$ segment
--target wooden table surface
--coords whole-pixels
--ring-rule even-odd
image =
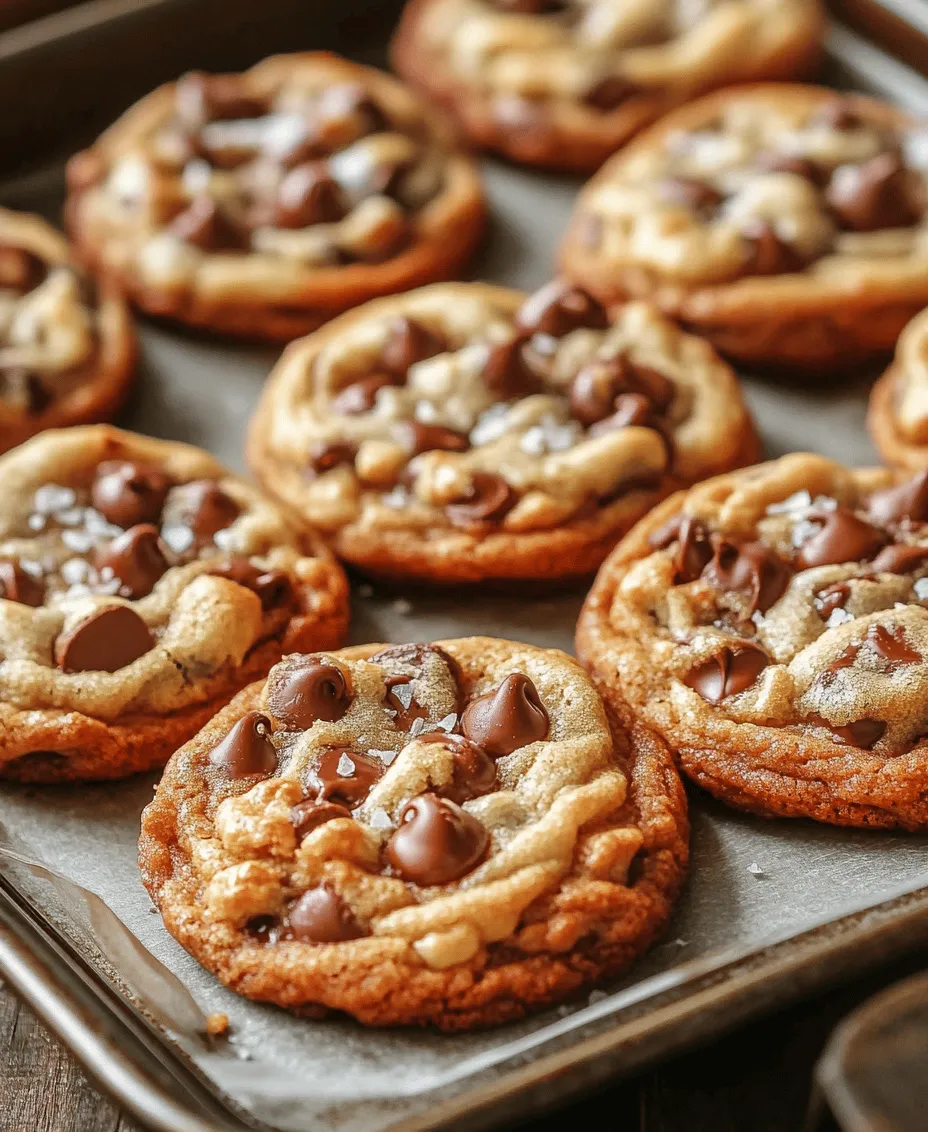
[[[754,1023],[707,1046],[611,1087],[607,1094],[584,1101],[531,1125],[535,1132],[563,1132],[565,1127],[594,1124],[606,1132],[800,1132],[804,1126],[813,1065],[835,1022],[876,991],[922,968],[925,962],[914,957]],[[0,988],[0,1132],[143,1132],[119,1108],[95,1089],[71,1058],[6,988]]]

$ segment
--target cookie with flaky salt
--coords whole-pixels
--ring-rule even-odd
[[[348,599],[345,575],[315,534],[199,449],[99,426],[45,432],[0,459],[4,495],[0,505],[0,777],[47,782],[115,778],[161,764],[241,688],[266,673],[285,651],[340,645],[347,625]]]
[[[247,689],[173,757],[141,823],[140,858],[143,880],[170,931],[184,947],[234,991],[302,1013],[330,1007],[371,1025],[432,1024],[451,1030],[507,1021],[621,970],[646,948],[665,922],[685,871],[687,848],[686,800],[666,745],[624,715],[608,711],[583,669],[561,652],[484,637],[425,644],[369,647],[285,657],[264,681]]]
[[[608,701],[626,703],[677,751],[683,771],[725,802],[767,816],[806,816],[833,824],[928,830],[928,472],[909,479],[899,471],[850,469],[816,455],[792,455],[746,471],[715,478],[665,502],[633,530],[603,566],[582,613],[577,632],[578,651]]]

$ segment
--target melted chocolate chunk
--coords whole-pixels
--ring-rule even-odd
[[[291,809],[289,817],[294,829],[297,840],[300,844],[310,832],[329,821],[340,818],[352,818],[350,810],[339,803],[312,799],[304,799]]]
[[[423,887],[448,884],[463,877],[475,867],[486,854],[490,840],[488,831],[478,820],[453,802],[431,793],[427,793],[413,799],[403,811],[400,825],[388,842],[386,852],[390,864],[400,877]]]
[[[844,608],[851,593],[851,588],[847,583],[839,582],[831,585],[818,592],[814,598],[815,605],[822,619],[827,621],[831,614],[838,608]]]
[[[860,115],[849,98],[835,97],[822,105],[815,112],[810,120],[812,124],[825,126],[841,131],[859,128],[864,124]]]
[[[615,358],[592,361],[579,370],[569,387],[568,398],[571,411],[574,417],[587,427],[593,425],[609,416],[614,409],[617,396],[629,386],[629,367],[625,359],[620,356]]]
[[[908,521],[917,524],[928,521],[928,471],[924,471],[900,484],[874,492],[867,501],[867,510],[870,517],[877,525],[888,526]]]
[[[7,244],[0,244],[0,289],[14,290],[24,294],[34,289],[45,279],[48,270],[44,261],[36,254],[25,248]]]
[[[675,540],[678,544],[673,559],[674,571],[674,584],[678,585],[692,582],[701,576],[702,572],[715,555],[707,527],[701,520],[687,515],[678,515],[650,535],[648,544],[655,550],[668,548]]]
[[[105,461],[98,466],[91,490],[91,500],[94,508],[110,523],[126,528],[142,523],[157,523],[171,483],[169,478],[160,468],[132,461]]]
[[[806,157],[771,150],[758,153],[754,162],[755,167],[764,172],[787,173],[801,177],[814,183],[818,183],[822,178],[822,170]]]
[[[225,251],[246,249],[248,243],[246,234],[226,216],[215,199],[204,194],[194,198],[188,207],[174,218],[168,227],[171,234],[181,241],[206,251]]]
[[[72,673],[90,671],[114,672],[132,663],[154,647],[154,639],[147,625],[137,613],[127,606],[116,605],[104,607],[91,614],[67,632],[62,633],[56,638],[54,646],[55,663],[63,672]]]
[[[714,556],[702,572],[702,578],[715,589],[742,594],[749,598],[749,615],[757,611],[764,613],[780,598],[788,586],[793,571],[762,542],[756,541],[736,545],[718,536],[713,536]]]
[[[800,570],[821,566],[867,560],[874,556],[886,541],[886,536],[878,529],[845,508],[839,507],[832,511],[821,511],[809,515],[810,521],[820,525],[818,531],[800,546],[796,555],[796,564]]]
[[[200,72],[190,72],[181,77],[175,89],[175,103],[178,116],[188,129],[197,130],[210,121],[242,119],[258,117],[266,113],[266,106],[263,100],[246,92],[240,77],[236,75],[213,75]]]
[[[470,447],[469,436],[442,426],[425,424],[416,420],[402,422],[399,430],[407,446],[412,449],[414,455],[433,450],[460,452],[466,451]]]
[[[661,432],[661,423],[658,419],[654,407],[645,395],[638,393],[624,393],[615,398],[615,412],[592,425],[589,430],[590,437],[595,437],[630,426],[650,428]]]
[[[546,738],[549,727],[549,716],[532,681],[522,673],[513,673],[504,680],[496,690],[471,701],[462,714],[461,725],[464,736],[494,758],[502,757],[528,744]]]
[[[263,610],[279,609],[294,602],[296,596],[293,582],[289,574],[282,570],[277,569],[265,570],[254,565],[245,557],[235,557],[227,563],[211,569],[210,574],[223,577],[252,591],[258,596]]]
[[[558,338],[580,328],[603,330],[609,326],[607,313],[604,307],[586,291],[565,281],[556,279],[531,295],[517,312],[515,320],[518,327],[529,333],[542,333]]]
[[[823,679],[830,681],[838,671],[853,665],[863,648],[870,650],[891,670],[900,666],[923,661],[921,654],[911,648],[906,641],[903,628],[899,625],[891,630],[881,623],[872,623],[862,640],[850,643],[832,663],[823,674]]]
[[[673,177],[662,180],[657,187],[658,194],[663,201],[684,207],[705,217],[712,215],[724,199],[724,195],[706,182],[692,178]]]
[[[401,315],[391,321],[388,337],[380,353],[379,363],[390,373],[404,377],[412,365],[446,351],[446,343],[423,324]]]
[[[268,776],[277,770],[278,763],[277,752],[270,737],[272,733],[271,721],[267,716],[257,711],[250,711],[237,721],[226,735],[210,752],[209,760],[212,765],[223,769],[231,780],[255,775]]]
[[[331,176],[325,162],[317,161],[298,165],[287,173],[280,185],[274,210],[273,223],[280,228],[298,229],[317,224],[337,222],[346,214],[346,206],[340,186]]]
[[[583,96],[584,103],[592,108],[606,112],[614,110],[619,106],[638,89],[632,82],[619,76],[614,75],[602,78],[589,88]]]
[[[329,748],[319,756],[310,770],[306,785],[309,790],[315,790],[318,801],[334,801],[351,808],[361,804],[384,772],[384,765],[375,758],[343,746]]]
[[[158,528],[151,524],[137,524],[114,539],[106,546],[96,550],[93,564],[102,577],[113,576],[121,582],[119,595],[134,600],[148,595],[169,567],[160,545]]]
[[[384,374],[378,373],[356,381],[343,388],[331,401],[331,408],[334,413],[342,415],[356,415],[369,411],[374,407],[377,393],[384,387],[400,385],[404,382],[396,374]]]
[[[889,228],[903,228],[916,224],[921,216],[922,208],[911,173],[904,166],[896,154],[883,153],[855,167],[841,166],[835,171],[825,193],[825,199],[843,226],[854,231],[866,232]]]
[[[397,692],[397,687],[406,689],[413,679],[408,675],[386,676],[385,682],[386,686],[385,703],[388,708],[396,713],[394,717],[394,723],[399,730],[408,731],[416,719],[428,717],[428,711],[415,700],[412,690]]]
[[[879,573],[904,574],[919,568],[928,558],[928,547],[902,544],[892,544],[883,548],[872,561],[870,569],[873,574]]]
[[[343,717],[352,703],[352,690],[343,671],[336,666],[311,657],[302,657],[288,662],[283,672],[275,672],[273,680],[268,683],[267,700],[269,709],[282,726],[289,730],[307,730],[318,720],[333,722]]]
[[[357,452],[356,444],[345,441],[335,441],[327,442],[323,441],[314,443],[310,453],[309,466],[317,476],[342,465],[353,465]]]
[[[740,694],[752,685],[769,662],[768,658],[762,650],[752,645],[725,647],[721,652],[698,665],[682,681],[710,703],[717,704],[729,696]]]
[[[452,751],[454,767],[452,780],[440,789],[440,794],[458,804],[495,791],[498,786],[496,765],[484,749],[462,736],[440,731],[419,735],[418,740],[423,743],[439,743]]]
[[[837,740],[862,749],[869,750],[882,738],[887,726],[885,722],[869,719],[862,719],[843,726],[829,726],[829,729]]]
[[[512,400],[526,395],[538,388],[538,381],[527,361],[526,352],[526,339],[524,335],[517,335],[511,339],[490,345],[482,376],[484,383],[488,390],[501,400]]]
[[[44,582],[25,571],[15,559],[0,559],[0,598],[33,607],[37,607],[43,604],[45,592]]]
[[[515,492],[505,480],[494,474],[477,472],[472,475],[472,486],[466,497],[445,506],[445,513],[450,523],[454,526],[466,528],[485,521],[494,521],[503,517],[512,507],[516,500]]]
[[[193,534],[197,543],[201,545],[210,543],[217,532],[231,526],[242,512],[239,506],[214,480],[203,479],[189,482],[174,489],[169,502],[169,514],[165,513],[165,522],[188,528]]]
[[[327,884],[321,884],[304,892],[290,910],[287,916],[287,925],[281,937],[311,943],[335,943],[356,939],[368,934],[357,922],[341,898]]]
[[[791,245],[780,239],[771,225],[764,221],[757,221],[743,228],[743,234],[750,242],[749,255],[745,270],[754,275],[768,275],[794,272],[801,270],[804,265],[801,257]]]

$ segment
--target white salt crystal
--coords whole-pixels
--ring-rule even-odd
[[[765,872],[755,861],[752,864],[748,866],[747,870],[753,877],[760,878],[766,876]]]
[[[457,721],[457,716],[454,712],[447,715],[435,725],[436,728],[450,733],[454,727]]]
[[[792,513],[804,510],[811,506],[812,498],[808,490],[800,490],[781,502],[770,504],[766,509],[766,513],[770,515]]]
[[[339,776],[344,777],[349,777],[353,776],[356,768],[356,764],[347,754],[343,753],[340,757],[336,766],[336,771]]]
[[[382,830],[393,829],[393,823],[388,813],[382,808],[377,808],[372,811],[369,824],[374,828]]]
[[[76,493],[70,488],[53,484],[47,484],[37,489],[34,495],[33,504],[36,511],[45,515],[71,507],[76,501]]]
[[[413,696],[413,688],[411,683],[399,684],[391,688],[392,695],[401,703],[403,708],[408,710],[411,704]]]
[[[94,538],[87,531],[66,529],[61,532],[61,539],[68,548],[79,554],[86,553],[94,546]]]
[[[161,536],[166,545],[176,554],[181,554],[189,550],[195,540],[194,534],[189,528],[179,525],[167,525],[162,528]]]

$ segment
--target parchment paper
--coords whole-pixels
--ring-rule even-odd
[[[597,1015],[604,1016],[731,957],[928,884],[928,839],[844,831],[802,822],[765,823],[730,812],[698,795],[693,798],[693,857],[691,878],[667,936],[620,985],[495,1032],[443,1037],[432,1032],[366,1031],[347,1020],[309,1021],[242,1000],[226,991],[168,936],[139,882],[135,858],[138,816],[156,781],[150,775],[119,784],[68,789],[0,787],[0,817],[15,847],[98,894],[156,959],[186,987],[204,1013],[224,1011],[231,1019],[231,1038],[211,1051],[203,1044],[185,1006],[173,1011],[174,1030],[180,1045],[223,1091],[277,1128],[376,1132],[427,1108],[435,1088],[487,1080],[515,1052],[530,1057],[543,1043]],[[140,389],[124,423],[147,433],[201,444],[241,471],[243,427],[275,353],[227,346],[183,332],[144,324]],[[454,593],[402,592],[356,586],[352,640],[413,641],[483,632],[570,649],[582,594],[515,600],[511,595],[459,602]],[[568,179],[530,175],[490,161],[485,168],[494,212],[493,233],[476,275],[530,289],[545,281],[578,184]],[[868,381],[860,377],[815,388],[746,377],[746,392],[760,424],[768,456],[805,448],[856,464],[875,459],[863,425]],[[55,213],[61,179],[51,175],[19,183],[1,194],[4,203]],[[143,998],[146,973],[132,971],[131,949],[98,922],[90,930]],[[69,916],[48,884],[30,875],[22,881],[42,905]],[[171,994],[164,992],[160,1011],[173,1013]]]

